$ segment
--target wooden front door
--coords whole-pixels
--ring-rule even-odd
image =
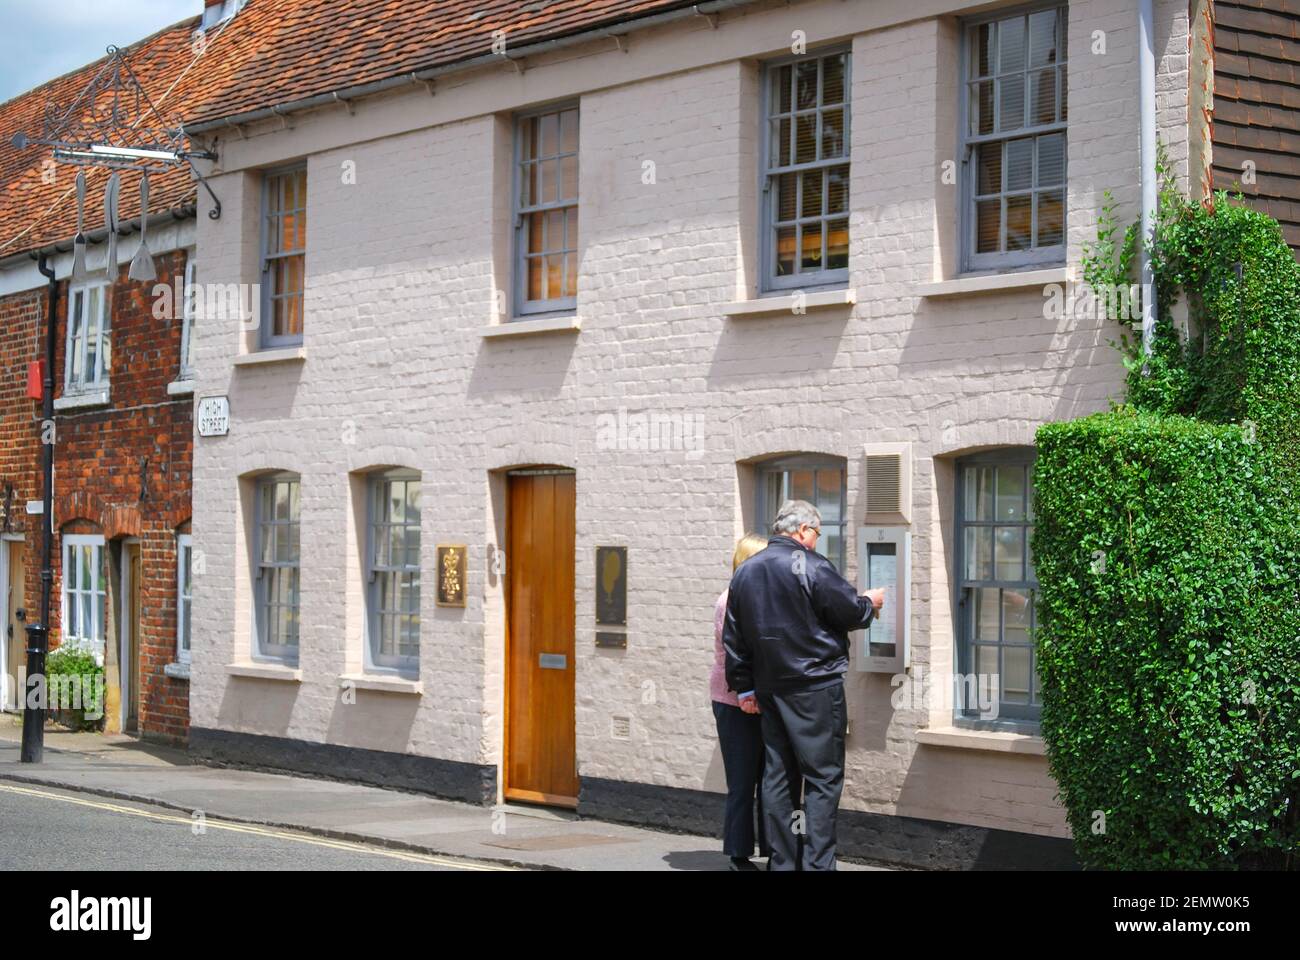
[[[134,733],[138,728],[139,703],[141,699],[140,680],[140,635],[141,551],[139,543],[129,542],[124,547],[128,583],[124,600],[126,621],[124,628],[126,643],[124,653],[127,662],[121,666],[122,676],[129,678],[124,729]]]
[[[5,576],[0,577],[0,590],[5,592],[5,602],[0,610],[0,630],[3,634],[5,683],[3,709],[19,709],[23,701],[26,665],[26,632],[24,543],[19,542],[0,542],[0,550],[4,555]]]
[[[535,470],[513,473],[509,476],[507,560],[507,655],[505,796],[510,799],[564,806],[576,806],[578,787],[575,735],[575,619],[574,596],[575,538],[575,475],[570,471]]]

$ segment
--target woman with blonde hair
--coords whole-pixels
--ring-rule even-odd
[[[727,788],[724,828],[724,853],[731,857],[731,870],[742,871],[759,869],[751,862],[757,834],[759,854],[765,857],[771,853],[765,835],[759,790],[764,766],[764,748],[759,715],[747,713],[740,708],[736,692],[728,688],[725,676],[725,657],[722,642],[729,590],[724,590],[716,602],[714,623],[715,631],[714,660],[709,679],[710,692],[723,759]],[[768,539],[755,534],[747,534],[737,542],[732,559],[733,572],[752,556],[767,547]]]

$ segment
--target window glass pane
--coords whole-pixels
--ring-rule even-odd
[[[796,245],[796,228],[791,226],[777,228],[776,268],[777,276],[787,276],[794,274],[794,257]]]
[[[997,527],[994,538],[995,550],[995,575],[997,580],[1018,582],[1023,580],[1024,527]],[[988,528],[984,528],[979,532],[988,532]]]
[[[823,230],[821,223],[806,223],[801,228],[801,247],[800,272],[814,271],[820,269],[822,261]]]
[[[1051,134],[1037,138],[1037,174],[1036,185],[1045,186],[1063,184],[1065,174],[1065,134]]]
[[[842,476],[841,472],[837,470],[821,469],[816,472],[817,497],[815,503],[824,523],[838,523],[841,518]]]
[[[997,467],[996,480],[996,500],[997,518],[1001,521],[1020,521],[1023,517],[1025,467],[1018,465],[1007,465]]]
[[[827,269],[846,269],[848,264],[848,223],[847,219],[828,221],[827,228]]]
[[[989,143],[977,146],[976,151],[977,176],[976,181],[976,192],[980,195],[999,194],[1002,190],[1002,175],[1003,143]]]
[[[1003,641],[1010,643],[1028,643],[1030,639],[1031,607],[1031,592],[1005,589],[1002,592],[1003,626]]]
[[[1008,251],[1029,249],[1032,244],[1032,215],[1033,207],[1031,195],[1008,197],[1006,201],[1006,247]]]
[[[560,161],[561,169],[561,194],[560,199],[567,201],[576,200],[578,196],[578,159],[576,155],[565,157]]]
[[[1058,23],[1058,12],[1055,8],[1031,13],[1028,18],[1029,50],[1029,66],[1036,67],[1053,64],[1065,58],[1058,55],[1056,35]]]
[[[998,252],[1000,248],[1001,214],[1001,201],[997,199],[978,201],[976,205],[976,253]]]
[[[793,69],[791,65],[786,65],[772,71],[771,76],[771,103],[774,113],[788,113],[791,109],[791,96]]]
[[[842,110],[828,110],[822,114],[822,140],[821,159],[828,159],[839,158],[845,156],[846,148],[844,132],[844,114]]]
[[[833,214],[847,212],[848,204],[848,166],[832,167],[828,172],[828,189],[827,212]]]
[[[560,147],[562,152],[576,154],[578,147],[578,112],[575,108],[560,112]],[[575,190],[573,197],[577,195]]]
[[[999,691],[1000,685],[998,659],[998,646],[977,646],[975,650],[974,665],[978,679],[977,692],[978,702],[965,704],[969,711],[978,710],[982,704],[996,704],[999,700]],[[964,691],[965,697],[970,695]]]
[[[817,159],[817,115],[814,113],[798,115],[796,119],[795,163],[811,162]]]
[[[1001,680],[1002,700],[1009,703],[1024,704],[1029,703],[1030,666],[1031,650],[1026,646],[1007,646],[1002,649],[1003,658]]]
[[[992,535],[992,527],[966,527],[964,544],[965,576],[968,580],[993,580]]]
[[[974,31],[972,37],[973,52],[971,65],[975,76],[988,76],[993,72],[992,67],[993,61],[995,24],[987,23],[978,26]]]
[[[558,153],[559,131],[559,122],[557,114],[546,114],[538,118],[538,124],[540,139],[540,157],[552,157]]]
[[[1016,17],[998,22],[999,58],[999,72],[1004,73],[1023,70],[1026,64],[1025,56],[1026,38],[1025,17]]]
[[[965,499],[964,514],[966,520],[987,521],[993,519],[993,468],[988,466],[975,466],[965,468]]]
[[[1023,126],[1025,118],[1025,78],[1021,75],[1015,75],[997,80],[998,102],[999,109],[998,128],[1001,131],[1015,130]]]
[[[808,170],[801,175],[802,189],[800,200],[800,217],[816,217],[822,215],[823,190],[822,190],[824,174],[823,170]]]
[[[993,133],[995,112],[994,107],[994,82],[990,80],[977,83],[971,85],[970,106],[970,130],[972,134],[980,135]]]
[[[804,60],[796,64],[796,108],[802,110],[812,108],[817,105],[818,84],[818,60]]]
[[[792,173],[780,175],[774,179],[777,192],[777,219],[781,222],[787,222],[795,220],[797,216],[798,186],[798,175]]]
[[[800,469],[789,472],[789,499],[802,500],[815,503],[814,471],[806,469]]]
[[[971,618],[971,640],[995,643],[999,640],[999,617],[998,598],[999,592],[997,588],[978,588],[971,591],[971,597],[973,605],[973,614]]]
[[[845,65],[847,54],[839,54],[825,58],[823,62],[823,89],[822,102],[826,105],[844,103]]]
[[[1034,72],[1030,77],[1029,121],[1031,125],[1053,123],[1056,119],[1056,69],[1048,69]]]
[[[1047,191],[1037,195],[1038,212],[1037,219],[1038,236],[1037,240],[1038,246],[1050,246],[1059,245],[1064,242],[1064,211],[1063,194],[1059,191]]]
[[[1029,189],[1033,184],[1033,167],[1034,143],[1032,139],[1012,140],[1006,144],[1006,190],[1012,191]]]

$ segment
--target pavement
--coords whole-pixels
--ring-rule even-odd
[[[572,812],[517,804],[485,807],[345,782],[206,765],[195,762],[185,751],[120,735],[70,732],[47,727],[42,764],[20,764],[21,717],[0,714],[0,781],[72,791],[179,811],[189,818],[285,830],[387,849],[530,869],[645,871],[709,871],[729,869],[719,840],[581,818]],[[840,870],[882,870],[884,866],[840,860]]]

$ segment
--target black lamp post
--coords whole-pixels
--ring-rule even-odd
[[[43,471],[42,552],[40,620],[27,625],[27,669],[20,760],[25,763],[40,763],[43,758],[44,723],[48,696],[48,683],[45,675],[53,575],[52,564],[52,493],[55,432],[51,428],[54,412],[54,374],[56,330],[57,281],[46,252],[39,254],[38,270],[48,279],[46,330],[46,353],[43,376],[43,399],[41,428]],[[33,696],[33,687],[45,687],[43,696]]]

